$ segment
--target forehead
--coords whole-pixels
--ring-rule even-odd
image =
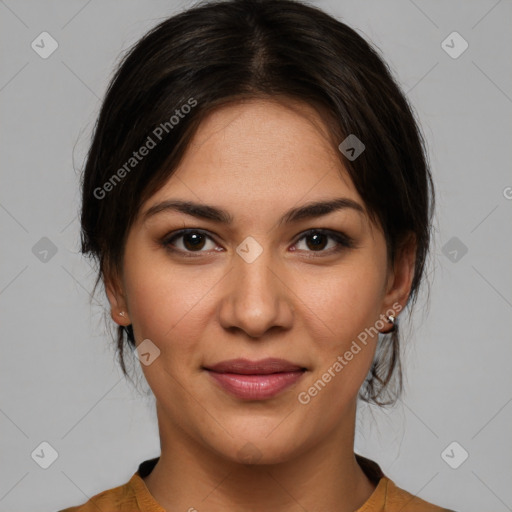
[[[363,204],[341,160],[331,134],[322,119],[321,113],[309,105],[289,99],[252,99],[226,105],[216,109],[203,120],[191,141],[180,164],[163,187],[146,202],[146,207],[156,202],[172,197],[210,204],[221,204],[238,214],[251,218],[256,214],[271,211],[276,214],[297,204],[343,196]]]
[[[203,120],[191,142],[184,160],[180,166],[180,171],[191,171],[192,163],[203,162],[218,171],[220,166],[232,173],[237,167],[240,171],[245,170],[244,177],[254,179],[297,177],[305,171],[309,175],[322,173],[331,168],[346,172],[343,168],[333,138],[319,112],[309,105],[287,98],[273,99],[253,99],[224,106],[215,110]]]

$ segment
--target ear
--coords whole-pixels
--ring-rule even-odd
[[[410,292],[415,270],[416,252],[417,245],[415,236],[411,233],[396,251],[395,260],[393,265],[389,270],[386,286],[386,293],[384,298],[383,307],[387,310],[391,309],[396,311],[397,315],[406,305]]]
[[[111,317],[118,325],[127,326],[131,324],[131,322],[126,299],[126,295],[122,286],[120,280],[117,276],[109,275],[104,277],[105,290],[110,304],[111,312]]]

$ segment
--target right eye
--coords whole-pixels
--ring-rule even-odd
[[[185,229],[166,235],[161,242],[166,249],[172,252],[180,252],[184,254],[207,252],[208,251],[202,251],[208,239],[213,242],[213,239],[203,231],[189,228],[190,229]],[[176,243],[177,240],[181,240],[181,242]]]

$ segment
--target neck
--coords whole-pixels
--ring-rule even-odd
[[[166,510],[208,510],[212,512],[243,510],[254,512],[277,510],[284,512],[311,510],[336,510],[340,512],[352,512],[364,504],[376,488],[374,484],[370,481],[356,461],[353,449],[355,417],[355,403],[353,417],[329,436],[322,439],[320,443],[305,449],[293,457],[277,464],[242,464],[222,457],[210,451],[175,426],[171,427],[158,415],[162,454],[151,474],[144,478],[145,484],[157,502]]]

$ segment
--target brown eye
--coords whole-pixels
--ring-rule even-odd
[[[198,233],[189,233],[182,235],[183,240],[183,244],[187,250],[194,250],[203,248],[205,241],[205,235]]]
[[[306,243],[309,249],[314,250],[323,250],[328,242],[328,236],[322,233],[314,233],[305,237],[305,239],[310,241]]]
[[[350,248],[354,247],[354,243],[352,239],[343,233],[330,231],[328,230],[314,229],[316,230],[311,230],[305,233],[298,241],[306,240],[306,252],[312,252],[329,253],[341,251],[344,248]],[[328,244],[329,239],[333,241],[330,247],[326,251],[325,249]]]
[[[201,231],[189,229],[191,230],[183,230],[174,234],[170,237],[165,238],[162,242],[163,246],[170,250],[174,250],[184,252],[202,252],[206,244],[207,240],[213,241],[210,236],[207,235]],[[181,243],[175,243],[180,240],[181,238]],[[212,249],[216,246],[214,243]]]

